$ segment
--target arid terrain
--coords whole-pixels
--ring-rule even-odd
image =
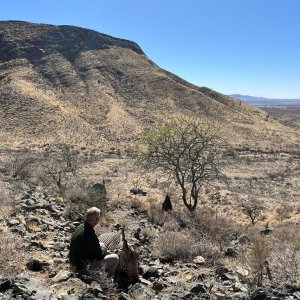
[[[78,27],[45,25],[11,21],[0,23],[0,205],[0,231],[4,241],[0,246],[0,299],[125,299],[300,299],[300,134],[300,108],[257,108],[207,88],[195,86],[160,68],[146,56],[137,44]],[[197,210],[191,214],[183,205],[178,183],[159,171],[146,172],[136,159],[136,148],[149,128],[166,120],[171,116],[187,116],[211,122],[222,129],[222,137],[226,144],[221,161],[226,180],[206,185],[202,189]],[[140,256],[139,283],[102,281],[97,277],[81,278],[70,272],[67,256],[70,238],[87,208],[94,205],[101,207],[103,214],[97,233],[109,232],[123,226],[130,244]],[[95,198],[88,192],[95,183],[105,184],[106,194]],[[170,195],[173,206],[172,212],[162,212],[161,207],[166,194]],[[146,196],[131,194],[130,189],[145,190]],[[41,268],[35,269],[29,262],[32,257]],[[133,234],[141,227],[141,236]]]

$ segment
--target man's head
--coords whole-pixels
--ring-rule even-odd
[[[98,224],[100,217],[100,209],[99,209],[95,207],[92,207],[88,209],[85,216],[85,221],[91,225],[93,227],[94,227]]]

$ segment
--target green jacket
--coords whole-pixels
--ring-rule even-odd
[[[99,241],[94,230],[92,226],[85,222],[84,224],[79,225],[72,236],[70,246],[69,259],[72,265],[76,266],[76,269],[80,269],[84,267],[87,263],[93,260],[100,260],[104,258],[104,255],[102,251],[100,246]]]

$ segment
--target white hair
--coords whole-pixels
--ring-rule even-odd
[[[89,222],[94,220],[98,218],[100,218],[100,212],[101,212],[99,208],[95,207],[92,207],[88,209],[85,215],[85,221]]]

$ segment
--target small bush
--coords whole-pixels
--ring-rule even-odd
[[[79,214],[84,214],[88,208],[95,206],[101,209],[101,215],[103,216],[106,211],[106,198],[98,197],[96,193],[94,193],[88,188],[76,186],[72,186],[65,189],[64,195],[64,199],[66,203],[66,214],[69,219],[73,220],[77,218]]]
[[[149,202],[148,217],[149,221],[154,224],[157,224],[161,225],[164,223],[165,219],[163,218],[164,214],[161,208],[161,205],[154,200],[150,200]]]
[[[242,211],[246,216],[250,218],[252,225],[256,224],[260,219],[261,221],[263,217],[262,214],[265,208],[264,206],[259,200],[255,199],[245,199],[240,203],[240,207]]]
[[[147,239],[151,241],[154,240],[154,239],[156,235],[156,234],[155,230],[154,230],[150,228],[146,227],[147,228],[143,228],[141,232],[142,236]]]
[[[164,220],[163,227],[164,231],[168,232],[175,232],[180,231],[180,227],[177,220],[169,214],[165,212],[166,213],[162,213],[168,217],[166,219],[164,216]]]
[[[194,240],[187,233],[179,232],[162,232],[156,241],[154,246],[156,254],[161,257],[166,257],[171,260],[190,261],[198,254],[197,247]]]
[[[246,263],[250,270],[250,274],[252,281],[252,285],[261,286],[263,282],[265,275],[268,275],[268,261],[271,254],[271,246],[267,238],[259,235],[255,235],[252,240],[252,246],[250,250],[246,255]]]
[[[32,163],[34,162],[34,159],[27,153],[16,153],[9,157],[5,158],[1,163],[1,171],[12,178],[13,179],[19,179],[24,180],[28,178],[30,176],[31,172],[30,168]]]
[[[12,204],[12,197],[11,192],[7,184],[1,181],[0,182],[0,216],[8,215],[10,212],[13,205]]]
[[[271,266],[273,277],[274,282],[279,286],[281,286],[288,282],[288,283],[298,285],[300,284],[300,253],[299,249],[292,245],[287,245],[277,244],[276,247],[272,253]]]
[[[15,276],[20,273],[23,268],[24,260],[24,250],[22,244],[22,240],[20,237],[16,236],[9,232],[5,231],[1,232],[0,255],[0,266],[1,264],[0,272],[0,277],[6,277],[11,278]]]
[[[281,206],[276,209],[277,219],[281,222],[286,219],[288,219],[290,218],[292,213],[293,213],[293,207],[287,204],[282,204]]]
[[[296,224],[290,223],[284,223],[286,224],[281,224],[276,228],[274,230],[272,238],[273,238],[273,247],[272,258],[270,259],[270,263],[273,275],[273,279],[275,283],[279,286],[283,285],[287,282],[298,285],[300,285],[300,238],[299,229]]]
[[[209,208],[202,208],[195,212],[196,213],[186,215],[187,222],[190,229],[194,238],[200,241],[204,239],[212,241],[216,245],[218,245],[221,250],[228,245],[232,237],[232,232],[235,230],[234,225],[231,221],[222,216],[219,216],[216,212]]]

